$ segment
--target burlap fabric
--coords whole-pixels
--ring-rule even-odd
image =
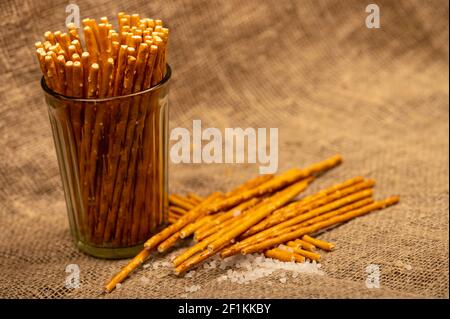
[[[99,260],[80,253],[71,242],[65,205],[47,113],[39,83],[40,73],[35,60],[33,44],[45,30],[61,29],[65,20],[67,1],[21,1],[1,0],[0,5],[0,274],[0,298],[69,298],[92,297],[132,298],[162,298],[183,297],[186,288],[197,283],[202,288],[187,297],[286,298],[377,297],[448,297],[448,50],[448,1],[376,1],[381,10],[381,29],[366,29],[365,24],[367,1],[170,1],[77,1],[83,17],[111,16],[121,10],[162,17],[171,27],[170,61],[174,71],[170,92],[171,127],[191,127],[193,119],[201,119],[204,127],[279,127],[279,170],[308,164],[338,152],[344,155],[345,164],[320,178],[308,192],[358,174],[375,178],[377,197],[401,194],[401,205],[351,221],[320,236],[337,244],[337,251],[322,254],[324,275],[301,275],[282,284],[277,273],[248,285],[216,281],[222,270],[200,269],[194,278],[178,278],[166,270],[140,269],[118,290],[107,296],[100,294],[103,283],[126,262]],[[205,195],[214,190],[226,190],[257,173],[257,165],[170,165],[170,190],[178,192],[192,191]],[[69,289],[64,286],[67,264],[78,264],[81,270],[81,288]],[[379,265],[381,273],[381,288],[366,289],[366,268],[370,264]],[[154,260],[167,260],[167,255]]]

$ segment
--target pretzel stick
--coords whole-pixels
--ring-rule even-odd
[[[200,202],[196,200],[188,197],[189,196],[182,196],[178,194],[171,194],[174,196],[185,202],[194,206],[195,206]]]
[[[280,207],[281,207],[294,198],[300,193],[305,190],[311,181],[310,179],[306,179],[306,180],[296,183],[282,191],[276,195],[276,200],[272,202],[268,205],[261,205],[255,212],[244,217],[241,224],[239,226],[229,230],[224,236],[220,238],[208,245],[208,249],[212,251],[217,251],[218,248],[228,243],[267,216],[275,210]]]
[[[151,249],[145,248],[135,257],[119,272],[115,275],[105,287],[106,292],[110,292],[116,287],[117,283],[121,283],[132,271],[138,267],[147,259],[154,247],[156,247],[156,243]],[[158,237],[152,241],[154,242],[162,242],[161,238],[165,239],[177,232],[177,230],[182,228],[186,224],[189,222],[189,218],[183,219],[185,216],[173,224],[164,229],[160,234],[164,232],[164,234],[160,236],[156,235],[151,238]],[[203,205],[208,205],[212,201],[222,195],[217,192],[212,194],[201,204],[185,215],[195,215],[194,211],[202,209]],[[168,236],[169,231],[163,231],[169,228],[171,228],[171,232]]]
[[[190,210],[186,210],[182,208],[175,206],[170,206],[170,210],[179,215],[183,215],[187,212]]]
[[[139,158],[136,170],[137,170],[137,177],[134,190],[134,195],[133,220],[140,220],[141,213],[144,208],[145,192],[147,174],[147,170],[149,163],[150,157],[147,153],[151,151],[152,143],[150,143],[150,138],[151,132],[144,131],[144,128],[148,128],[149,124],[148,122],[151,115],[147,105],[150,98],[150,94],[146,94],[141,100],[139,104],[139,111],[140,117],[138,117],[135,135],[132,146],[132,156]],[[145,75],[141,84],[142,89],[148,89],[150,86],[148,78],[151,78],[153,68],[154,60],[157,50],[157,46],[150,46],[147,59],[145,63]],[[133,234],[139,232],[139,228],[133,232]],[[147,229],[146,225],[142,233]],[[142,154],[138,153],[138,150],[142,152]]]
[[[283,222],[247,238],[226,249],[223,253],[222,257],[230,256],[238,253],[245,247],[265,240],[271,237],[274,237],[280,233],[286,232],[286,228],[290,226],[297,227],[299,223],[314,217],[347,205],[364,198],[370,197],[373,193],[372,189],[368,189],[350,195],[332,202],[328,204],[312,210]],[[343,207],[344,212],[348,211],[354,207]]]
[[[362,178],[358,177],[357,178],[353,178],[341,183],[320,191],[297,202],[295,202],[275,212],[270,216],[253,227],[246,232],[242,237],[246,237],[262,231],[282,222],[311,210],[319,207],[350,194],[366,188],[373,187],[375,183],[374,180],[370,180],[364,181]]]
[[[307,220],[298,224],[298,226],[306,226],[322,221],[349,211],[352,210],[363,207],[370,204],[374,202],[373,198],[369,197],[370,198],[364,198],[351,204],[345,206],[339,209],[335,210],[332,211]]]
[[[125,227],[129,227],[131,222],[131,214],[126,214],[126,209],[127,201],[130,200],[130,188],[124,191],[123,186],[123,177],[118,181],[117,175],[124,176],[128,167],[128,162],[127,153],[120,157],[120,150],[125,139],[126,141],[126,126],[131,102],[127,101],[120,105],[121,110],[120,114],[121,116],[114,130],[112,157],[113,164],[111,174],[111,184],[113,184],[113,193],[111,207],[108,216],[103,240],[107,241],[114,232],[114,226],[116,226],[115,231],[114,242],[118,243],[126,241],[125,236],[123,237],[123,231]],[[128,56],[125,70],[123,88],[122,94],[126,95],[131,93],[132,89],[136,64],[136,58],[132,56]],[[124,198],[120,201],[122,193]],[[128,178],[134,178],[134,176],[128,176]]]
[[[312,244],[326,251],[331,251],[334,249],[335,245],[336,244],[331,243],[315,238],[313,238],[307,235],[304,235],[302,238],[303,240]]]
[[[174,194],[170,194],[172,195],[169,195],[169,203],[179,207],[183,208],[187,210],[191,210],[194,206],[183,198]]]
[[[170,248],[173,247],[180,238],[180,232],[176,232],[158,246],[157,251],[158,249],[158,252],[162,253],[166,251]]]
[[[296,203],[300,206],[304,206],[332,194],[338,191],[354,185],[363,182],[364,178],[360,176],[352,178],[340,183],[333,185],[332,186],[318,191],[317,193],[307,196]],[[270,221],[276,219],[281,215],[285,215],[285,210],[288,210],[288,206],[276,211],[265,220]],[[255,229],[259,224],[252,228]],[[292,207],[293,209],[298,208],[296,207]],[[259,231],[261,230],[256,230]]]
[[[175,267],[178,267],[186,262],[186,261],[197,253],[200,252],[206,248],[212,253],[216,253],[221,248],[228,244],[231,240],[250,227],[252,222],[256,221],[260,218],[264,218],[264,215],[270,214],[274,210],[296,196],[308,186],[308,181],[303,181],[293,185],[282,191],[264,200],[261,204],[258,209],[251,213],[248,219],[244,217],[235,219],[229,226],[221,230],[193,246],[174,259],[173,263]],[[187,267],[185,264],[183,267]]]
[[[122,194],[122,198],[126,194],[133,197],[134,202],[136,202],[134,190],[133,188],[136,183],[137,178],[135,173],[136,167],[135,163],[138,155],[137,148],[133,148],[134,141],[139,138],[136,131],[138,130],[136,123],[139,118],[139,105],[141,101],[141,96],[137,96],[132,99],[126,130],[125,143],[125,149],[123,150],[116,179],[116,189],[123,182],[125,191]],[[140,237],[148,237],[149,228],[145,227],[139,227],[148,224],[150,211],[145,212],[141,218],[133,208],[130,203],[129,208],[130,212],[127,216],[132,218],[127,224],[126,235],[131,243],[136,243]],[[143,44],[139,48],[137,55],[135,81],[131,91],[134,93],[141,91],[144,74],[144,69],[149,50],[147,45]],[[139,228],[141,228],[141,233],[139,236]],[[128,162],[133,165],[127,165]]]
[[[312,252],[314,252],[316,251],[316,247],[312,244],[304,241],[300,239],[296,239],[298,240],[291,241],[296,245],[295,247],[304,249],[305,250]]]
[[[250,180],[239,186],[227,194],[230,196],[236,193],[244,190],[251,187],[257,187],[266,179],[259,178],[254,178]],[[207,215],[209,207],[213,201],[210,202],[208,202],[205,208],[197,206],[191,211],[193,212],[191,218],[185,225],[181,226],[182,227],[203,215]],[[180,264],[185,260],[194,254],[198,251],[204,249],[209,242],[205,242],[200,246],[196,245],[197,247],[189,251],[191,252],[186,252],[183,257],[178,256],[178,265]],[[166,230],[167,228],[160,233],[167,231],[162,237],[171,236],[170,233],[176,233],[179,229],[173,230]],[[150,243],[149,247],[152,247],[152,245],[158,245],[154,243],[160,239],[154,239],[150,238],[150,240],[146,242],[145,246]],[[177,222],[184,222],[183,218],[192,213],[190,212],[183,217]],[[163,249],[165,249],[166,245],[163,245]],[[174,263],[175,265],[177,263],[175,260]],[[217,196],[213,199],[216,200]]]
[[[311,203],[299,209],[286,214],[288,217],[284,216],[280,216],[269,223],[266,223],[266,228],[254,235],[248,238],[260,238],[273,231],[289,226],[335,209],[350,203],[349,201],[355,201],[369,196],[373,193],[371,191],[363,192],[363,191],[374,186],[374,180],[369,180],[344,189],[343,189]]]
[[[228,223],[232,221],[233,217],[236,217],[245,212],[250,208],[257,204],[262,200],[259,198],[254,198],[242,203],[225,213],[224,213],[205,225],[199,228],[195,233],[194,240],[200,241],[221,229],[230,224]]]
[[[179,218],[179,217],[174,216],[169,213],[168,221],[170,225],[171,224],[172,224],[176,222]]]
[[[180,232],[180,238],[185,238],[189,236],[194,233],[194,231],[198,229],[200,227],[209,222],[213,219],[213,216],[209,215],[207,215],[188,225],[183,228]]]
[[[320,254],[299,248],[297,243],[291,241],[287,243],[287,246],[294,250],[292,251],[307,258],[311,260],[318,261],[320,261],[321,257]]]
[[[122,142],[119,138],[121,132],[116,132],[115,127],[116,122],[110,124],[111,129],[109,143],[111,146],[111,150],[108,150],[107,165],[107,169],[109,173],[102,174],[102,185],[100,207],[98,215],[98,221],[96,229],[96,235],[97,240],[108,237],[112,232],[111,222],[116,220],[116,215],[112,217],[112,214],[116,214],[117,210],[108,213],[109,205],[114,195],[113,185],[118,162],[119,147]],[[121,91],[120,87],[123,86],[123,80],[127,61],[126,46],[120,48],[118,64],[116,69],[114,83],[113,95],[119,95]],[[112,120],[117,117],[119,106],[116,104],[111,105],[110,115]],[[98,114],[99,120],[103,122],[103,114]],[[109,229],[105,235],[105,229]],[[106,109],[106,105],[102,107]],[[107,225],[108,220],[110,224]]]
[[[305,257],[296,253],[285,250],[278,248],[273,248],[275,249],[271,249],[264,252],[264,255],[269,258],[275,259],[286,262],[297,262],[301,263],[305,261]]]
[[[151,238],[146,242],[144,246],[149,249],[156,247],[158,244],[182,228],[189,223],[195,220],[202,215],[206,215],[212,211],[210,207],[214,205],[211,200],[207,207],[196,207],[185,215],[175,224],[168,227],[156,235]],[[234,190],[229,193],[231,197],[238,191],[242,191],[242,187],[252,187],[254,184],[254,178],[248,182],[244,183],[245,186],[239,186]],[[220,195],[216,193],[214,200]],[[259,187],[258,183],[255,187]]]
[[[159,243],[158,250],[159,252],[163,252],[174,245],[179,238],[180,240],[180,231],[175,231],[169,238],[165,240],[160,244]],[[215,196],[213,194],[198,206],[200,211],[201,211],[216,200],[220,198]],[[193,220],[186,224],[187,227],[190,223],[195,221],[195,219],[193,219]],[[182,217],[178,220],[181,221],[185,216],[186,218],[187,214]],[[201,215],[197,217],[200,219]],[[192,210],[191,211],[195,210],[195,208]],[[185,227],[181,228],[182,229]]]
[[[83,30],[84,30],[84,34],[86,45],[87,50],[90,54],[91,60],[94,64],[98,62],[99,54],[98,44],[93,30],[90,26],[85,26]]]
[[[301,179],[327,170],[339,165],[342,161],[342,158],[339,154],[303,169],[292,169],[266,182],[259,186],[226,199],[218,203],[211,208],[214,213],[237,205],[248,199],[276,191]]]
[[[204,199],[204,198],[194,193],[189,193],[188,192],[187,197],[198,202],[202,202]]]
[[[324,221],[305,227],[301,227],[296,230],[264,241],[247,247],[243,248],[241,252],[243,254],[247,254],[263,250],[271,247],[300,237],[307,234],[310,234],[322,229],[327,228],[333,225],[345,222],[354,218],[358,217],[376,210],[379,210],[395,204],[399,201],[399,196],[394,196],[383,200],[374,202],[374,203],[358,209],[336,216]]]
[[[123,268],[115,275],[113,277],[105,286],[105,291],[109,293],[110,292],[116,288],[116,285],[126,279],[131,272],[138,267],[146,260],[147,260],[151,253],[151,250],[145,249],[144,249],[137,255]]]

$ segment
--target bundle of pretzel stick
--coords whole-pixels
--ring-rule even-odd
[[[340,164],[343,160],[339,154],[304,168],[294,168],[278,175],[262,175],[248,181],[227,193],[215,192],[204,199],[196,206],[185,208],[189,210],[172,224],[147,240],[142,251],[104,286],[106,291],[110,292],[149,257],[153,250],[163,253],[183,239],[193,236],[196,244],[188,248],[172,260],[176,274],[182,274],[218,253],[223,258],[238,254],[264,253],[268,257],[288,261],[302,262],[306,259],[320,261],[320,255],[315,250],[316,246],[329,252],[335,245],[312,237],[311,235],[352,219],[395,204],[399,201],[399,196],[394,196],[380,200],[373,200],[373,188],[376,181],[358,176],[327,187],[314,194],[302,198],[296,199],[314,180],[326,171]],[[179,198],[172,198],[172,203],[179,202]]]
[[[99,23],[94,19],[87,18],[83,20],[83,34],[72,24],[68,25],[68,31],[45,32],[43,41],[35,43],[37,57],[47,88],[70,99],[62,99],[62,106],[52,111],[61,123],[66,136],[73,137],[65,148],[72,159],[66,162],[74,176],[70,179],[74,188],[80,187],[82,201],[73,200],[82,241],[100,246],[115,247],[133,246],[141,243],[165,221],[166,204],[163,145],[160,119],[166,117],[165,112],[159,105],[157,93],[133,96],[129,98],[109,99],[144,91],[160,83],[166,74],[166,66],[169,29],[164,27],[162,20],[142,18],[137,14],[128,15],[121,11],[118,15],[118,31],[114,29],[107,17],[101,17]],[[107,99],[105,102],[90,103],[88,99]]]

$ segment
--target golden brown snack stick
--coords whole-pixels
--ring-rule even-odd
[[[132,271],[138,267],[150,256],[151,250],[145,249],[144,249],[137,255],[119,272],[115,275],[113,277],[105,286],[105,291],[109,293],[110,292],[115,289],[117,284],[122,282]]]
[[[278,248],[273,248],[275,249],[271,249],[264,252],[264,255],[269,258],[275,259],[286,262],[297,262],[301,263],[305,261],[305,257],[302,256],[294,252],[289,252],[289,251]]]
[[[166,251],[170,248],[173,247],[180,238],[180,232],[178,231],[172,235],[158,246],[157,251],[158,249],[158,252],[162,253]]]
[[[281,207],[294,198],[300,193],[306,189],[310,182],[309,179],[296,183],[275,195],[273,200],[267,199],[268,203],[260,206],[253,212],[249,216],[245,216],[239,226],[232,228],[220,238],[208,245],[208,249],[212,251],[217,251],[217,249],[231,242],[231,241],[257,223],[278,208]]]
[[[44,34],[44,36],[45,40],[50,42],[52,46],[56,44],[56,41],[54,35],[51,31],[46,31]]]
[[[307,226],[330,218],[343,213],[368,205],[374,202],[374,198],[368,197],[370,198],[364,198],[351,204],[345,206],[339,209],[335,210],[332,211],[307,220],[297,225],[300,226]]]
[[[361,181],[359,178],[353,178],[342,183],[335,185],[327,189],[323,190],[304,199],[282,208],[247,231],[242,237],[247,237],[249,236],[265,230],[273,226],[309,211],[320,207],[330,203],[336,200],[365,189],[373,187],[375,185],[375,181],[370,179]]]
[[[83,97],[83,84],[84,80],[83,71],[83,67],[80,61],[75,61],[73,65],[73,94],[74,96],[79,98]],[[81,124],[82,123],[78,122],[79,127],[78,125],[77,129],[81,129]]]
[[[247,254],[260,251],[291,240],[296,239],[304,235],[313,233],[319,230],[344,222],[371,212],[377,210],[396,204],[399,200],[399,196],[393,196],[383,200],[374,202],[374,203],[358,209],[336,216],[324,221],[305,227],[301,227],[296,230],[264,241],[247,247],[243,248],[241,252]]]
[[[205,198],[194,193],[189,193],[188,192],[187,197],[195,200],[198,202],[202,202],[204,199]]]
[[[184,209],[189,210],[193,209],[195,206],[188,202],[182,197],[175,194],[171,194],[168,198],[169,198],[169,204],[180,207]]]
[[[308,211],[293,218],[287,220],[262,231],[244,239],[237,243],[229,247],[222,252],[222,257],[225,257],[237,254],[246,246],[253,245],[269,238],[274,237],[281,233],[286,232],[288,227],[294,228],[298,228],[300,223],[321,215],[330,211],[340,210],[337,214],[345,213],[355,208],[347,205],[360,200],[372,196],[373,192],[370,188],[347,196],[334,201],[330,203]]]
[[[300,239],[298,239],[293,241],[297,246],[297,248],[301,248],[308,251],[313,252],[317,251],[316,250],[316,247],[312,244],[304,241]]]
[[[183,215],[189,211],[182,208],[175,206],[170,206],[170,210],[171,210],[175,213],[179,215]]]
[[[71,61],[67,61],[65,64],[66,83],[66,95],[69,96],[73,96],[73,62]]]
[[[113,94],[112,92],[113,97],[121,94],[121,90],[123,86],[124,71],[125,71],[127,59],[127,46],[125,45],[121,45],[119,49],[117,66],[116,69],[114,77]]]
[[[258,206],[260,209],[255,209],[255,212],[252,212],[248,215],[252,215],[250,219],[246,221],[245,217],[235,218],[226,228],[222,229],[188,249],[174,259],[173,264],[177,267],[184,263],[198,252],[200,252],[206,248],[210,251],[214,253],[218,251],[218,247],[224,247],[235,237],[235,233],[245,231],[245,227],[259,218],[263,218],[264,214],[268,214],[287,201],[298,195],[298,193],[305,189],[309,183],[304,181],[293,185],[266,199]],[[214,247],[209,247],[212,243]]]
[[[222,196],[220,192],[216,192],[211,195],[201,204],[197,206],[191,210],[182,217],[175,223],[167,227],[157,234],[151,237],[144,245],[147,249],[152,249],[172,235],[180,230],[185,226],[198,218],[202,213],[206,206],[221,196]]]
[[[287,243],[287,246],[292,248],[294,252],[307,258],[311,260],[320,261],[321,257],[320,254],[306,250],[300,248],[298,244],[292,241]]]
[[[190,224],[185,226],[180,232],[180,236],[181,238],[185,238],[193,234],[195,230],[196,230],[203,225],[207,223],[213,219],[213,216],[209,215],[207,215]]]
[[[87,26],[85,27],[84,28],[84,32],[86,47],[90,55],[92,63],[96,63],[98,62],[99,50],[96,38],[94,34],[94,32],[91,27]]]
[[[231,222],[233,218],[238,216],[257,204],[261,201],[261,198],[253,198],[249,200],[238,205],[227,212],[220,215],[215,218],[210,222],[203,226],[198,229],[195,233],[194,240],[200,241],[221,229],[226,226],[228,222]]]
[[[336,155],[303,169],[292,169],[268,181],[253,189],[242,192],[217,203],[217,204],[211,207],[212,212],[216,212],[233,207],[247,200],[256,196],[261,196],[278,190],[286,186],[294,183],[302,179],[332,168],[338,165],[342,162],[342,158],[340,155]]]
[[[303,240],[312,244],[326,251],[331,251],[335,248],[335,244],[331,243],[315,238],[313,238],[307,235],[304,235],[302,238]]]

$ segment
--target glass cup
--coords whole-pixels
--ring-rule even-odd
[[[103,258],[126,258],[135,255],[149,237],[165,225],[168,220],[168,95],[171,70],[167,65],[167,74],[160,83],[146,90],[129,95],[99,99],[86,99],[66,97],[51,90],[42,78],[41,84],[44,91],[50,119],[65,196],[71,232],[78,248],[91,255]]]

